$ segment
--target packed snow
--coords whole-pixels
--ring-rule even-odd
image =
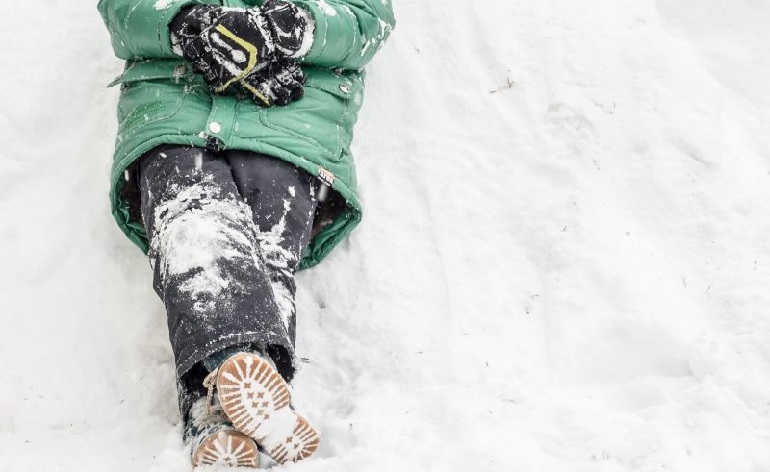
[[[220,261],[225,260],[240,267],[261,267],[261,261],[255,248],[256,234],[242,232],[243,222],[254,221],[251,209],[233,193],[228,194],[210,175],[200,182],[178,191],[176,198],[160,203],[154,213],[154,233],[150,250],[153,255],[161,254],[159,275],[164,287],[170,277],[194,273],[179,287],[180,291],[192,297],[202,296],[205,300],[196,300],[195,307],[202,312],[216,305],[217,298],[226,290],[232,290],[231,281],[224,277],[219,267]],[[243,290],[242,284],[237,290]]]
[[[396,1],[398,28],[369,69],[367,96],[354,144],[366,214],[362,226],[328,261],[298,277],[298,354],[303,360],[294,385],[296,403],[322,433],[322,447],[313,459],[284,468],[299,471],[583,471],[770,472],[770,196],[770,28],[770,4],[752,0],[532,0]],[[117,90],[104,88],[121,70],[93,2],[20,2],[0,18],[0,213],[2,324],[0,331],[0,471],[188,471],[191,459],[181,440],[172,361],[162,305],[153,292],[149,262],[117,229],[108,210],[108,176],[115,133]]]

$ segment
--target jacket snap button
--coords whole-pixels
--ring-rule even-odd
[[[342,92],[346,94],[348,94],[350,91],[350,87],[346,84],[341,84],[339,87]]]
[[[183,76],[187,71],[187,66],[183,64],[182,65],[178,65],[175,69],[175,75],[179,76]]]
[[[212,133],[217,134],[219,134],[221,131],[221,125],[217,122],[211,122],[209,125],[209,129]]]

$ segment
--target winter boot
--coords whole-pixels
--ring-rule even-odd
[[[259,455],[257,445],[251,438],[236,430],[227,418],[219,411],[212,411],[206,398],[200,398],[193,406],[186,426],[185,437],[191,440],[192,448],[192,462],[194,467],[205,465],[219,465],[249,467],[256,468],[259,464]]]
[[[291,407],[291,394],[289,386],[269,362],[256,354],[241,352],[230,357],[216,370],[210,374],[206,381],[207,386],[216,390],[219,406],[235,427],[239,431],[254,439],[259,446],[275,461],[280,464],[300,460],[308,457],[314,453],[320,444],[320,439],[317,432],[304,417],[297,414]]]

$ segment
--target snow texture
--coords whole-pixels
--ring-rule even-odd
[[[285,274],[283,277],[270,277],[270,284],[274,294],[276,303],[279,309],[284,326],[288,330],[290,326],[290,321],[296,310],[295,300],[292,296],[291,289],[284,283],[288,280],[293,280],[291,267],[296,267],[298,263],[295,253],[299,252],[299,248],[292,251],[282,246],[285,242],[286,218],[291,211],[291,199],[283,199],[283,212],[280,221],[267,231],[262,231],[256,227],[256,235],[262,259],[270,266],[273,273]],[[292,186],[287,189],[291,197],[296,196],[296,189]]]
[[[295,402],[323,433],[317,458],[286,468],[299,471],[589,471],[770,472],[770,137],[765,130],[770,117],[770,4],[749,0],[688,2],[684,0],[489,0],[484,3],[427,0],[396,2],[399,28],[369,69],[367,97],[354,142],[367,217],[360,229],[324,264],[298,277],[298,354],[305,360],[294,384]],[[3,381],[0,385],[0,471],[188,471],[190,458],[181,441],[174,387],[174,372],[162,305],[153,292],[148,261],[119,233],[107,209],[108,175],[115,131],[116,91],[103,88],[121,70],[92,2],[19,3],[0,19],[0,60],[9,72],[0,78],[0,216]]]
[[[186,280],[179,290],[196,300],[195,309],[201,312],[211,310],[216,304],[217,298],[226,290],[242,290],[242,288],[231,287],[231,281],[220,272],[220,265],[225,261],[244,267],[261,267],[261,259],[257,250],[255,233],[243,233],[242,228],[253,221],[251,209],[235,195],[224,195],[224,190],[208,175],[200,182],[178,191],[173,189],[169,192],[177,197],[157,205],[154,214],[155,233],[152,239],[151,254],[161,254],[160,276],[163,284],[172,276],[182,277]]]

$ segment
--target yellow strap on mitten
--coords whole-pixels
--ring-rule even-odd
[[[258,52],[257,47],[230,31],[223,25],[219,24],[216,28],[216,30],[226,37],[230,39],[243,48],[248,54],[248,62],[246,67],[243,72],[229,81],[221,87],[215,89],[215,93],[221,93],[231,85],[234,83],[239,82],[251,73],[258,63]]]

